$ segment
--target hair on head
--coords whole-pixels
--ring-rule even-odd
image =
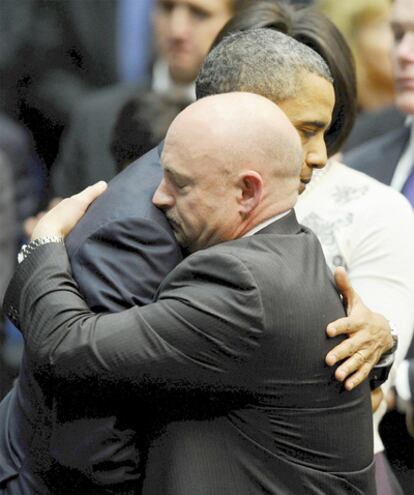
[[[292,6],[281,0],[258,0],[254,4],[238,13],[225,25],[213,44],[212,52],[229,34],[265,28],[283,33],[310,48],[320,55],[327,65],[333,78],[336,100],[330,127],[325,136],[329,156],[340,149],[351,131],[356,115],[356,81],[354,63],[351,51],[346,41],[334,23],[317,10],[310,7],[305,8]],[[253,57],[252,63],[255,68],[255,53],[253,49],[243,59]],[[274,67],[269,62],[266,73],[271,73]],[[206,85],[205,76],[199,81]],[[220,75],[225,79],[225,72]],[[272,99],[277,102],[280,98]],[[276,76],[282,78],[283,74]]]

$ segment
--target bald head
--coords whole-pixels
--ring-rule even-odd
[[[302,148],[297,132],[283,112],[273,103],[263,97],[247,93],[228,93],[204,98],[191,105],[178,115],[170,127],[166,137],[162,160],[164,171],[164,178],[154,197],[154,204],[165,209],[175,231],[179,242],[192,250],[239,237],[261,222],[292,207],[296,201],[302,157]]]
[[[240,92],[217,95],[199,100],[180,113],[171,126],[166,139],[166,148],[177,139],[199,152],[204,151],[215,157],[212,165],[223,172],[231,165],[236,166],[253,165],[263,170],[272,165],[275,173],[279,170],[281,175],[296,175],[296,159],[298,155],[302,156],[302,152],[296,146],[299,142],[299,137],[286,115],[274,104],[267,99],[253,94]]]

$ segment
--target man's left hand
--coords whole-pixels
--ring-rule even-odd
[[[335,282],[344,299],[347,312],[347,316],[330,323],[327,328],[327,334],[331,337],[343,334],[349,335],[347,339],[330,351],[326,357],[326,362],[330,367],[345,359],[346,359],[336,370],[335,375],[338,380],[343,381],[346,389],[351,390],[364,381],[383,353],[392,348],[393,341],[389,324],[383,316],[370,310],[364,304],[352,287],[344,268],[340,267],[335,270]]]

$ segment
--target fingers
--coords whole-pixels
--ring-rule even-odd
[[[334,275],[336,286],[338,290],[342,295],[345,300],[347,305],[351,304],[354,293],[353,289],[348,276],[344,268],[342,267],[337,267],[335,271]]]
[[[360,334],[356,333],[347,339],[343,341],[331,350],[327,355],[325,360],[328,365],[331,366],[351,356],[356,352],[367,346],[366,345],[366,340]]]
[[[358,324],[347,316],[341,319],[331,322],[326,328],[326,332],[329,337],[335,337],[338,335],[348,335],[352,333],[356,332],[360,329]]]
[[[31,237],[34,229],[40,218],[39,216],[32,216],[34,217],[30,217],[25,220],[23,226],[23,230],[26,236],[29,238]]]
[[[74,200],[78,202],[81,208],[82,208],[86,211],[89,205],[107,189],[107,183],[103,181],[100,181],[86,188],[79,193],[76,194],[69,198],[70,200]]]
[[[384,397],[381,387],[377,388],[371,392],[371,401],[372,411],[374,412],[377,410],[381,403]]]
[[[358,370],[350,376],[344,381],[344,388],[349,391],[352,390],[363,382],[368,377],[371,370],[375,363],[374,363],[372,359],[363,364],[359,364],[357,367],[353,362],[343,370],[340,371],[340,376],[344,376],[344,374],[347,374],[349,370],[353,368],[357,368]],[[337,378],[337,373],[335,373],[335,377]],[[357,361],[360,363],[362,361]],[[343,380],[338,380],[343,382]]]
[[[63,198],[61,197],[56,197],[52,199],[51,199],[49,203],[48,204],[47,209],[48,211],[55,207],[56,206],[61,202]]]
[[[351,390],[363,382],[368,376],[370,372],[380,358],[380,351],[378,350],[372,353],[372,349],[368,347],[357,351],[354,353],[339,366],[335,372],[335,378],[340,381],[345,381],[344,385],[347,390]],[[340,355],[340,352],[336,353]]]
[[[79,193],[63,200],[46,214],[37,224],[34,229],[32,235],[32,240],[41,237],[53,236],[66,237],[71,231],[82,217],[90,204],[101,194],[106,190],[107,186],[105,182],[101,181],[88,187]]]

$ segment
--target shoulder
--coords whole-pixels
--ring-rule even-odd
[[[117,84],[93,92],[81,98],[77,106],[74,110],[73,115],[91,116],[95,118],[100,115],[106,115],[118,110],[130,98],[142,90],[142,86],[138,84]]]
[[[172,237],[171,229],[163,213],[152,204],[152,196],[162,177],[162,172],[159,161],[159,150],[155,148],[138,160],[134,162],[110,182],[107,191],[92,204],[85,215],[68,238],[68,245],[71,250],[83,243],[89,238],[100,233],[104,230],[109,232],[112,227],[115,239],[116,231],[135,228],[134,235],[140,236],[138,226],[143,224],[152,225],[154,230],[165,232],[168,237]]]
[[[363,167],[373,162],[382,161],[383,150],[398,144],[403,144],[408,136],[408,128],[402,126],[397,129],[375,138],[369,140],[365,143],[357,147],[346,153],[345,153],[343,161],[345,163],[353,168],[358,169]]]
[[[263,327],[265,316],[262,294],[256,279],[254,272],[248,264],[232,250],[227,249],[225,245],[231,243],[225,243],[199,251],[187,257],[164,279],[159,288],[158,301],[174,300],[185,304],[209,316],[223,317],[235,328],[242,328],[249,327],[249,333]]]
[[[252,268],[243,256],[243,249],[236,250],[231,246],[234,242],[227,242],[198,251],[185,258],[167,277],[159,289],[164,298],[171,290],[179,288],[192,291],[195,287],[199,287],[203,292],[209,293],[209,298],[217,298],[218,294],[217,290],[221,292],[250,294],[257,292],[257,283]]]

